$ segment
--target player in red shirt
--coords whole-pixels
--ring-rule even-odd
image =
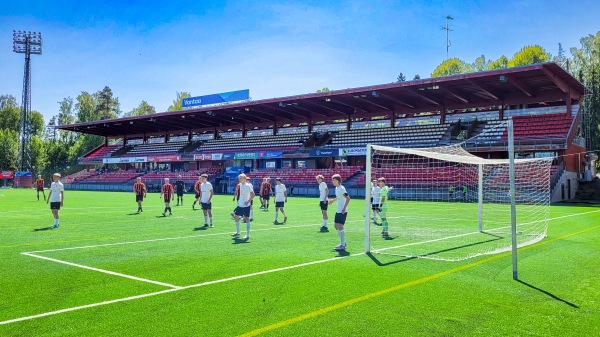
[[[173,187],[174,186],[169,183],[169,178],[165,178],[165,182],[163,186],[162,187],[160,197],[164,197],[165,207],[165,209],[162,215],[165,216],[167,211],[169,212],[169,215],[172,215],[171,207],[170,206],[170,202],[172,201],[174,193],[172,192],[174,191]]]
[[[193,210],[195,210],[195,206],[198,201],[200,197],[200,187],[202,182],[201,181],[201,176],[198,176],[198,180],[199,181],[195,182],[194,188],[195,192],[195,201],[194,201],[192,206]]]
[[[263,180],[260,191],[261,203],[262,203],[261,208],[263,211],[268,211],[270,197],[272,193],[272,186],[269,181],[270,181],[270,177],[267,177],[263,179]]]
[[[136,201],[138,205],[138,208],[137,213],[139,213],[143,211],[142,206],[143,199],[147,196],[146,195],[147,190],[145,185],[142,181],[140,177],[136,178],[136,182],[133,187],[133,191],[135,192],[136,196]]]
[[[46,200],[46,198],[44,190],[44,179],[42,179],[41,175],[38,175],[38,177],[35,182],[37,191],[37,199],[39,202],[39,193],[42,192],[44,199],[45,202]]]

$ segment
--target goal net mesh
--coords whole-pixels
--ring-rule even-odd
[[[367,243],[373,253],[456,261],[486,254],[492,254],[511,250],[511,201],[508,159],[484,159],[471,154],[458,145],[430,148],[394,148],[371,145],[371,155],[367,159],[371,165],[370,180],[365,183],[367,197],[373,196],[376,203],[380,202],[378,187],[371,188],[368,182],[383,177],[389,189],[388,200],[383,203],[376,212],[370,210],[369,218],[374,217],[370,222]],[[537,159],[516,159],[514,167],[517,232],[518,247],[534,243],[545,237],[549,215],[550,193],[550,174],[552,158]]]

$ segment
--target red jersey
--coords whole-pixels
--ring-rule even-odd
[[[173,185],[169,184],[171,183],[167,183],[162,186],[162,192],[165,196],[166,198],[168,195],[169,199],[173,193]]]
[[[44,179],[40,178],[37,178],[35,184],[36,182],[36,186],[39,190],[40,189],[44,188]]]
[[[137,195],[144,195],[146,192],[146,187],[144,183],[140,182],[141,183],[136,182],[133,187],[136,194]]]
[[[264,195],[271,194],[272,190],[272,188],[271,184],[267,182],[263,182],[261,185],[261,194]]]
[[[236,186],[235,192],[234,193],[234,197],[238,200],[239,200],[240,194],[240,185],[239,182]]]
[[[194,186],[195,191],[198,193],[200,193],[200,186],[201,182],[199,181],[197,181]]]

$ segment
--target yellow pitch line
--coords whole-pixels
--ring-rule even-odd
[[[451,274],[480,265],[503,258],[511,254],[511,252],[508,252],[497,255],[475,262],[448,270],[415,280],[401,284],[385,289],[371,293],[352,299],[327,307],[320,309],[282,321],[239,335],[239,337],[250,337],[291,325],[342,308],[377,297],[399,290],[431,281],[447,275]],[[564,239],[600,228],[600,225],[599,225],[552,239],[521,248],[521,251],[530,249]]]

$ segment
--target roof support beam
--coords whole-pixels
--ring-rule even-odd
[[[466,82],[476,87],[480,90],[486,95],[493,99],[493,100],[500,101],[501,99],[496,95],[492,93],[490,89],[486,88],[484,85],[480,84],[468,79],[465,79]]]
[[[448,88],[440,87],[439,91],[440,90],[446,93],[455,98],[462,103],[469,103],[469,100],[463,96]]]
[[[542,67],[541,70],[563,93],[568,94],[571,99],[579,100],[580,98],[581,97],[577,97],[573,94],[574,90],[571,90],[571,89],[570,85],[560,78],[557,74],[553,73],[546,69],[547,68]]]
[[[530,88],[520,80],[517,78],[513,76],[506,75],[507,81],[522,92],[529,97],[533,97],[534,93],[532,89]]]
[[[425,95],[423,94],[425,93],[419,92],[422,90],[418,90],[405,88],[405,90],[406,90],[415,95],[421,99],[435,106],[440,106],[443,105],[439,102]]]
[[[417,108],[416,107],[415,103],[409,103],[403,100],[398,99],[394,97],[387,95],[388,94],[379,93],[379,95],[392,101],[398,104],[403,105],[409,108],[413,109]]]

